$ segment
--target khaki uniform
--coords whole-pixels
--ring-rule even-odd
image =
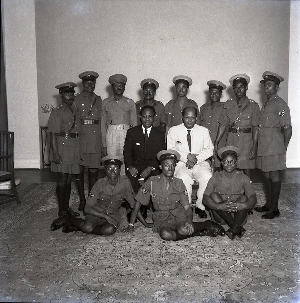
[[[224,126],[229,126],[229,131],[226,144],[228,146],[235,146],[239,148],[240,152],[238,159],[238,168],[243,169],[255,169],[255,159],[251,160],[249,158],[249,154],[253,146],[253,142],[252,127],[260,125],[259,124],[260,108],[256,102],[252,100],[247,98],[242,105],[241,108],[239,108],[236,101],[232,99],[228,100],[224,105],[224,109],[219,119],[219,123]],[[231,130],[235,131],[237,132],[232,132]]]
[[[278,170],[282,170],[286,168],[286,151],[284,143],[284,139],[283,135],[281,131],[281,127],[287,125],[291,125],[291,119],[290,112],[289,108],[287,104],[282,98],[276,95],[274,97],[266,102],[262,108],[261,112],[260,121],[260,125],[258,143],[258,148],[257,155],[258,153],[257,164],[258,168],[265,172]]]
[[[235,171],[230,179],[227,177],[225,171],[221,171],[219,172],[215,172],[209,181],[206,188],[204,194],[209,196],[215,192],[219,194],[225,202],[226,201],[235,202],[240,195],[245,195],[249,198],[251,196],[255,194],[251,181],[248,176],[247,176],[241,171]]]
[[[217,136],[219,125],[219,119],[223,111],[224,105],[224,103],[220,102],[215,102],[214,106],[213,108],[210,102],[209,103],[203,104],[200,109],[200,116],[199,118],[200,122],[200,126],[202,126],[206,127],[209,131],[211,139],[214,145]],[[223,148],[226,144],[227,134],[227,130],[222,137],[219,143],[218,148]],[[220,162],[219,158],[215,155],[215,167],[220,167]]]
[[[126,176],[120,176],[118,182],[115,186],[110,185],[107,177],[98,180],[92,188],[91,193],[86,203],[99,211],[99,212],[107,214],[112,218],[108,223],[112,224],[117,228],[120,224],[121,219],[119,210],[123,202],[124,197],[133,208],[135,205],[133,189],[129,180]],[[103,224],[106,220],[87,214],[88,219],[98,219],[98,223]]]
[[[109,156],[116,155],[122,155],[127,130],[132,126],[137,126],[137,121],[136,106],[133,100],[123,96],[120,100],[116,101],[113,95],[103,101],[103,119],[105,126],[106,131],[104,135],[106,139],[107,152]]]
[[[57,172],[73,174],[78,174],[80,170],[79,165],[79,139],[80,121],[80,117],[78,109],[73,104],[73,114],[70,110],[66,104],[62,104],[57,108],[52,110],[49,120],[48,125],[48,132],[57,137],[57,145],[58,153],[61,157],[62,161],[60,164],[55,164],[53,161],[53,152],[51,148],[50,152],[51,169],[53,172]]]
[[[189,205],[188,195],[185,187],[183,183],[180,179],[173,177],[171,181],[168,190],[165,183],[163,175],[150,177],[141,188],[137,194],[135,198],[137,201],[143,205],[148,205],[151,196],[151,198],[153,205],[155,211],[153,215],[154,226],[153,229],[155,232],[159,232],[163,228],[168,228],[175,229],[178,224],[184,222],[187,220],[184,207]]]
[[[165,108],[162,102],[154,100],[154,108],[156,113],[154,118],[153,125],[154,127],[158,127],[160,129],[161,124],[166,124],[166,119]],[[140,113],[139,115],[141,109],[146,105],[144,101],[142,100],[137,102],[136,101],[137,119],[137,123],[138,125],[142,123],[141,122],[140,120],[141,118]]]
[[[80,119],[81,123],[80,130],[81,135],[80,138],[80,165],[87,167],[94,168],[98,168],[101,166],[100,163],[102,150],[102,146],[105,146],[105,140],[103,140],[101,131],[103,131],[102,116],[102,99],[93,92],[92,96],[84,92],[75,97],[75,103],[80,113]]]
[[[176,126],[182,123],[182,110],[186,107],[193,107],[197,109],[197,124],[199,124],[199,109],[197,104],[194,100],[188,99],[186,99],[182,108],[181,110],[181,108],[178,101],[176,100],[172,100],[168,102],[165,106],[166,119],[166,123],[167,127],[171,127]]]

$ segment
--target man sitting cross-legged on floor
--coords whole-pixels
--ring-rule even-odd
[[[115,233],[120,223],[120,215],[119,210],[125,198],[131,206],[133,208],[135,204],[133,190],[129,180],[126,176],[120,176],[120,170],[122,163],[121,157],[117,156],[107,156],[102,159],[102,162],[105,168],[107,176],[97,181],[92,189],[86,204],[85,209],[86,216],[85,220],[77,218],[73,219],[63,227],[63,232],[71,232],[79,230],[83,232],[107,236]],[[146,222],[140,212],[136,215],[145,227],[152,227],[152,225]]]
[[[238,148],[233,146],[226,146],[218,150],[218,156],[220,157],[223,170],[219,172],[215,172],[213,176],[209,181],[203,196],[203,202],[206,207],[210,209],[212,219],[220,224],[223,219],[230,228],[225,232],[229,238],[233,240],[236,235],[241,238],[246,231],[242,225],[246,222],[247,215],[249,210],[253,209],[257,201],[256,195],[250,180],[242,171],[237,171]]]
[[[196,236],[211,236],[224,235],[225,233],[223,228],[215,222],[209,220],[202,222],[193,222],[193,213],[189,202],[186,188],[182,180],[174,177],[174,172],[176,164],[180,157],[179,153],[173,150],[163,150],[157,154],[162,172],[159,176],[153,176],[148,179],[139,191],[135,198],[136,202],[134,209],[131,216],[128,231],[133,233],[134,227],[134,223],[141,204],[146,206],[149,202],[151,196],[153,205],[155,211],[153,215],[154,226],[153,230],[159,233],[162,239],[177,241]]]

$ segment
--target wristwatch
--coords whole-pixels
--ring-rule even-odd
[[[130,223],[127,225],[134,227],[134,224]]]

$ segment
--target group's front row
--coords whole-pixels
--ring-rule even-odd
[[[174,176],[175,167],[180,158],[179,152],[172,150],[162,150],[157,155],[160,165],[161,174],[149,178],[141,187],[135,197],[131,184],[127,176],[120,175],[120,169],[123,161],[121,157],[115,156],[107,156],[101,159],[106,171],[106,177],[99,179],[95,184],[89,196],[84,210],[86,219],[77,218],[67,213],[52,222],[51,229],[55,230],[61,228],[64,233],[78,231],[107,236],[115,233],[120,224],[121,219],[119,210],[125,199],[132,209],[128,226],[126,231],[133,233],[136,218],[147,228],[153,227],[153,231],[157,232],[162,239],[177,241],[196,236],[209,236],[213,237],[226,234],[231,240],[237,236],[241,238],[246,231],[244,227],[247,220],[248,210],[253,209],[256,203],[256,195],[249,178],[241,171],[237,171],[238,148],[231,146],[225,146],[218,151],[218,155],[221,160],[223,170],[214,174],[209,181],[203,196],[203,203],[210,212],[211,220],[206,220],[202,222],[193,222],[193,213],[186,188],[182,180]],[[141,205],[147,206],[152,201],[153,213],[153,224],[146,222],[140,211]],[[221,225],[227,224],[229,228],[225,231]]]

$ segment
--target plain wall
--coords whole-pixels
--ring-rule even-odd
[[[108,78],[113,73],[124,73],[128,78],[125,95],[137,101],[140,99],[140,81],[148,77],[155,78],[160,84],[156,98],[166,104],[172,97],[172,77],[181,74],[189,75],[194,82],[190,88],[189,97],[195,100],[200,106],[206,101],[207,81],[211,79],[218,79],[229,85],[228,81],[231,76],[238,73],[247,73],[251,78],[248,96],[261,104],[261,87],[259,83],[262,74],[266,69],[280,73],[286,80],[281,87],[281,96],[287,100],[288,89],[289,41],[289,1],[240,1],[160,0],[66,0],[36,0],[37,57],[39,105],[52,104],[56,106],[59,100],[54,86],[65,81],[79,82],[78,73],[87,70],[96,70],[100,75],[95,92],[105,98],[109,95]],[[49,114],[44,114],[40,108],[40,124],[46,126]],[[224,94],[223,101],[232,93],[230,89]]]
[[[35,4],[34,0],[2,0],[3,18],[3,30],[5,47],[4,53],[7,99],[8,123],[8,130],[15,132],[15,168],[40,168],[39,126],[38,111],[37,80],[36,51],[35,10]]]

